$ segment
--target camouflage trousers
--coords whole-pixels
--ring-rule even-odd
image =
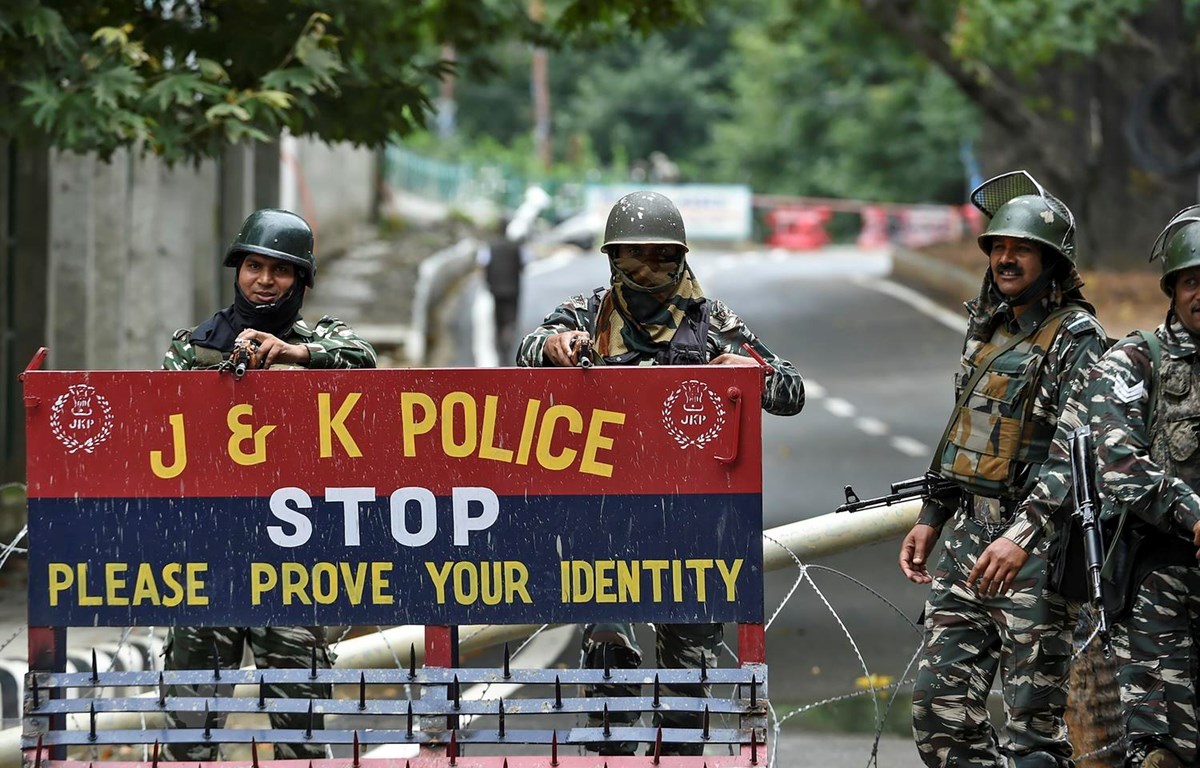
[[[232,669],[241,666],[245,643],[250,647],[256,667],[261,669],[282,668],[310,668],[312,661],[312,649],[317,647],[317,668],[328,669],[331,665],[331,655],[326,647],[323,633],[319,627],[281,627],[259,628],[231,627],[181,627],[172,629],[167,645],[165,668],[169,670],[205,670],[214,668],[214,647],[221,669]],[[217,759],[217,744],[168,744],[162,753],[165,760],[212,761]],[[330,698],[332,686],[308,684],[269,685],[264,693],[267,698]],[[210,713],[206,724],[204,712],[167,712],[168,727],[195,729],[224,727],[225,714]],[[322,743],[275,744],[276,759],[324,759],[327,751]],[[172,686],[169,695],[184,697],[229,697],[233,692],[231,685],[204,685],[200,686]],[[305,730],[310,722],[306,712],[294,714],[271,714],[271,728]],[[323,716],[314,714],[313,729],[323,728]]]
[[[1151,573],[1142,581],[1134,596],[1129,615],[1114,627],[1114,647],[1120,666],[1118,674],[1128,747],[1126,765],[1137,766],[1149,751],[1159,747],[1171,750],[1184,765],[1197,765],[1200,728],[1198,721],[1196,687],[1200,663],[1200,567],[1170,566]]]
[[[1019,767],[1031,753],[1044,753],[1034,757],[1068,766],[1072,752],[1064,719],[1072,651],[1071,636],[1078,607],[1046,588],[1048,542],[1037,546],[1014,580],[1012,592],[986,599],[965,585],[970,569],[993,538],[984,527],[960,513],[937,566],[925,614],[926,635],[918,674],[913,691],[913,729],[922,761],[929,767],[954,766],[958,768],[999,768],[1005,765],[1005,754],[1012,756]],[[1006,716],[1006,740],[1002,747],[988,717],[987,698],[998,671],[1001,680]]]
[[[656,624],[656,651],[658,668],[687,669],[699,668],[702,664],[711,669],[717,665],[724,631],[723,624]],[[631,624],[609,624],[588,624],[584,627],[582,646],[582,667],[596,669],[604,668],[606,658],[610,669],[634,669],[640,666],[642,655]],[[665,728],[702,728],[703,717],[700,713],[668,712],[654,713],[653,724]],[[598,685],[585,691],[586,697],[599,696],[636,697],[642,695],[641,685]],[[662,696],[710,697],[711,685],[697,684],[662,685]],[[631,755],[636,753],[636,744],[631,742],[588,744],[589,750],[609,755]],[[703,751],[703,744],[664,743],[662,753],[668,755],[700,755]],[[641,721],[639,712],[610,712],[610,723],[615,726],[635,725]],[[587,726],[597,728],[602,726],[602,714],[588,714]]]

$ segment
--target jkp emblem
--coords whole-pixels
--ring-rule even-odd
[[[94,387],[84,384],[75,384],[57,398],[52,407],[50,425],[54,435],[72,454],[81,450],[91,454],[96,447],[110,436],[113,422],[112,409],[108,400],[96,392]]]
[[[725,423],[726,409],[718,395],[704,382],[697,380],[686,380],[668,395],[662,407],[663,422],[668,434],[684,448],[705,446],[719,436]]]

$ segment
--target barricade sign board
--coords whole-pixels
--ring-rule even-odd
[[[706,366],[572,369],[412,369],[329,371],[252,371],[240,380],[220,372],[27,372],[24,378],[27,416],[31,626],[438,624],[616,621],[763,621],[760,369]]]

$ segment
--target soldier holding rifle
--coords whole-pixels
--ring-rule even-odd
[[[919,519],[902,543],[900,570],[913,582],[932,585],[925,611],[926,636],[913,697],[914,735],[923,761],[930,767],[993,768],[1010,756],[1016,768],[1054,768],[1072,765],[1064,718],[1072,623],[1067,601],[1048,587],[1049,560],[1056,544],[1051,523],[1017,509],[1035,483],[1072,381],[1098,359],[1107,339],[1080,291],[1082,281],[1073,265],[1075,228],[1072,213],[1028,174],[1020,171],[990,179],[973,192],[970,200],[992,220],[978,242],[989,261],[979,296],[967,304],[969,323],[955,389],[956,401],[930,470],[954,486],[929,487]],[[1003,745],[988,720],[986,699],[996,673],[1000,672],[1008,721]],[[954,520],[937,565],[931,571],[927,565],[944,525]]]

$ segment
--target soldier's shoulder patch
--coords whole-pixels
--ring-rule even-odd
[[[1073,335],[1077,337],[1088,334],[1095,334],[1099,335],[1103,334],[1103,329],[1095,317],[1088,313],[1080,312],[1072,315],[1065,324],[1066,329]]]

